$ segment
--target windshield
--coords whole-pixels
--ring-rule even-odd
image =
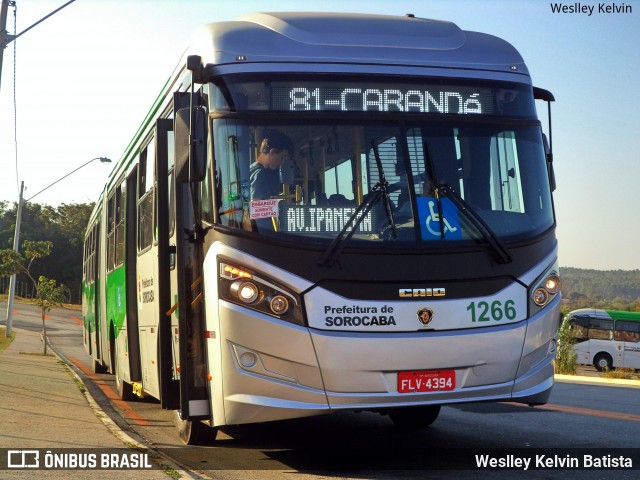
[[[223,225],[298,243],[330,243],[349,230],[349,242],[357,245],[424,246],[450,245],[454,242],[482,243],[487,241],[487,234],[465,210],[471,210],[498,240],[507,243],[538,235],[554,225],[553,212],[540,126],[530,121],[521,125],[496,118],[477,120],[466,115],[458,121],[449,115],[441,121],[406,119],[397,114],[392,117],[354,115],[347,120],[337,115],[301,116],[294,121],[290,112],[274,122],[266,115],[243,115],[239,118],[216,118],[213,125],[215,162],[217,170],[217,221]]]

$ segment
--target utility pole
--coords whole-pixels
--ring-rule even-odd
[[[11,334],[13,313],[13,305],[15,293],[17,275],[13,274],[10,278],[9,292],[7,302],[6,332],[6,338],[10,338]],[[21,182],[19,201],[17,209],[17,214],[13,248],[14,252],[19,252],[19,242],[20,230],[21,216],[23,204],[23,198],[24,182]]]
[[[20,33],[15,35],[8,34],[6,27],[8,7],[11,5],[15,5],[15,0],[1,0],[0,13],[0,84],[1,86],[2,66],[3,62],[4,50],[8,44],[37,25],[75,1],[76,0],[70,0],[35,23]]]
[[[15,37],[14,35],[9,35],[6,29],[7,17],[9,4],[12,3],[8,0],[2,0],[0,8],[0,83],[1,85],[3,60],[4,54],[4,50],[6,47]]]

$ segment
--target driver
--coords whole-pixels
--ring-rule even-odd
[[[266,199],[274,197],[281,193],[281,179],[280,168],[289,157],[290,153],[293,149],[293,143],[288,136],[276,130],[266,130],[260,146],[260,152],[254,163],[250,167],[249,173],[250,179],[250,193],[251,199]]]

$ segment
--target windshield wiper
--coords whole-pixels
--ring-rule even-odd
[[[371,143],[379,175],[379,181],[374,186],[345,224],[318,261],[319,266],[331,267],[339,257],[343,249],[352,237],[362,221],[380,198],[383,198],[385,203],[385,210],[394,240],[397,236],[397,228],[395,224],[388,190],[388,186],[377,147],[373,139]]]
[[[481,234],[497,255],[498,259],[501,263],[510,263],[513,259],[506,246],[487,224],[451,186],[445,183],[441,183],[436,186],[436,190],[451,200],[451,201],[460,212],[464,214],[467,219],[472,223]]]
[[[441,238],[444,238],[444,225],[441,201],[442,196],[447,197],[454,205],[470,222],[482,236],[494,251],[498,260],[502,263],[509,263],[513,261],[512,257],[506,246],[490,227],[460,195],[448,184],[443,182],[439,182],[437,178],[433,161],[430,155],[427,142],[425,142],[423,148],[426,166],[429,174],[434,185],[435,194],[438,205],[438,213],[440,220]]]
[[[392,238],[397,239],[397,228],[395,224],[390,197],[388,191],[388,186],[382,164],[377,145],[372,138],[371,143],[379,175],[379,186],[381,194],[385,204],[385,211],[392,233]]]
[[[377,183],[351,216],[323,254],[318,261],[319,266],[331,267],[335,262],[348,242],[351,238],[360,224],[367,215],[373,206],[380,198],[382,194],[380,183]]]

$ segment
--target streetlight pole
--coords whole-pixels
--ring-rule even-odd
[[[1,83],[3,56],[5,47],[17,38],[42,22],[67,6],[76,0],[70,0],[35,23],[22,32],[14,35],[8,34],[6,27],[7,15],[9,6],[15,6],[15,2],[8,0],[1,0],[0,9],[0,83]]]
[[[12,41],[14,36],[8,34],[6,28],[8,9],[10,2],[9,0],[1,0],[0,9],[0,82],[1,84],[3,59],[4,55],[4,50],[8,44]]]
[[[16,273],[10,276],[9,292],[7,302],[6,334],[6,338],[11,338],[12,318],[13,306],[15,294],[16,282]],[[19,201],[17,209],[17,214],[13,246],[13,250],[18,253],[19,249],[19,245],[20,227],[23,201],[24,181],[22,181],[20,191]]]
[[[104,157],[96,157],[78,167],[44,188],[29,198],[24,201],[28,202],[41,193],[63,180],[77,171],[86,166],[93,161],[98,160],[102,163],[111,163],[111,159]]]
[[[111,159],[104,157],[96,157],[78,167],[44,188],[26,200],[23,200],[24,182],[21,182],[21,186],[17,212],[16,224],[14,236],[13,251],[18,252],[19,250],[19,241],[21,221],[22,212],[22,208],[24,204],[51,187],[92,162],[98,160],[102,163],[111,163]],[[10,338],[12,326],[13,306],[15,294],[16,280],[16,274],[13,274],[10,278],[10,282],[9,293],[7,303],[6,330],[6,338]]]

